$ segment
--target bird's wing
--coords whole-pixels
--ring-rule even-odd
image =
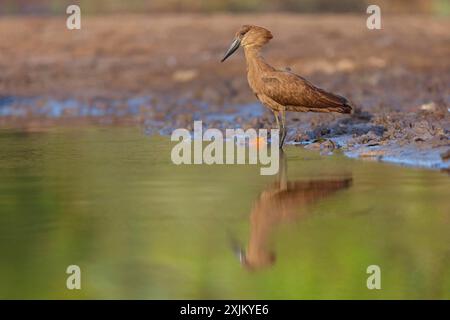
[[[266,74],[262,76],[262,81],[264,82],[263,93],[278,103],[287,107],[292,106],[295,112],[295,107],[306,109],[305,111],[330,112],[333,111],[335,112],[350,113],[351,107],[346,98],[326,91],[313,85],[305,79],[291,72],[279,71],[275,71]]]

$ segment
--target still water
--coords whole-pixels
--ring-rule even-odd
[[[76,299],[81,298],[139,298],[144,299],[187,298],[299,299],[352,298],[386,299],[409,298],[450,298],[450,179],[446,173],[349,159],[341,155],[325,156],[296,147],[287,147],[278,176],[261,176],[257,165],[210,166],[206,165],[174,166],[170,159],[171,144],[168,138],[147,136],[137,129],[60,129],[34,133],[1,131],[0,139],[0,298]],[[66,285],[68,265],[78,265],[81,269],[81,290],[67,290]],[[381,267],[381,290],[367,290],[367,268],[370,264]]]

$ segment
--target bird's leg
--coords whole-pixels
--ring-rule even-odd
[[[280,126],[279,111],[277,111],[273,110],[274,116],[277,124],[277,128],[279,131],[279,147],[282,148],[282,144],[283,128],[281,124]]]
[[[273,113],[276,121],[277,127],[277,128],[279,131],[280,138],[279,138],[280,140],[278,141],[281,141],[281,132],[280,125],[279,116],[279,112],[274,110],[273,109]]]
[[[280,164],[278,175],[279,189],[282,190],[286,190],[288,189],[287,184],[288,186],[287,177],[287,158],[283,150],[284,149],[281,149],[279,155],[279,166]]]
[[[285,116],[285,111],[284,108],[281,112],[281,138],[280,149],[283,145],[286,137],[286,130],[285,121],[286,123]]]
[[[280,129],[279,115],[278,111],[273,111],[277,126],[277,129]]]

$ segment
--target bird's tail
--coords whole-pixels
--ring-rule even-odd
[[[350,104],[351,103],[347,101],[343,103],[341,107],[340,107],[338,112],[346,114],[351,114],[354,109],[354,107]]]
[[[345,114],[350,114],[353,112],[354,108],[348,101],[345,101],[338,105],[329,106],[329,107],[322,109],[313,110],[311,111],[322,112],[333,112]]]

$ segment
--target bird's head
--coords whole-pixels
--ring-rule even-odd
[[[250,271],[255,271],[269,267],[273,265],[276,260],[276,256],[274,252],[267,250],[258,250],[249,255],[239,242],[233,237],[231,237],[230,240],[231,247],[235,255],[238,259],[241,265],[246,269]]]
[[[243,25],[238,31],[235,36],[235,38],[221,61],[222,62],[226,60],[230,56],[241,46],[246,47],[261,47],[272,39],[273,37],[270,31],[262,27],[250,25]]]
[[[249,255],[242,249],[239,253],[239,260],[242,266],[244,266],[247,270],[252,271],[256,271],[264,269],[270,267],[274,265],[276,261],[276,255],[274,252],[270,251],[259,252],[253,255]]]

